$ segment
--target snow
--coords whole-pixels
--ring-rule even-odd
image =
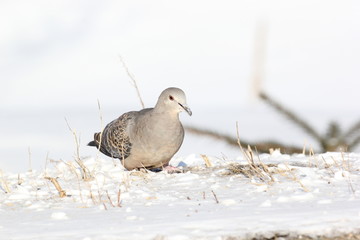
[[[101,130],[98,107],[99,100],[104,125],[123,113],[140,107],[135,91],[119,60],[120,54],[135,76],[146,107],[154,106],[158,92],[170,86],[178,86],[185,90],[194,115],[190,118],[182,117],[183,125],[196,126],[236,136],[235,122],[239,124],[240,139],[252,142],[272,140],[290,145],[305,146],[319,153],[319,143],[263,103],[251,101],[254,69],[253,62],[257,28],[263,23],[266,27],[264,74],[261,89],[299,115],[324,136],[329,121],[337,121],[344,133],[359,120],[358,94],[360,69],[359,64],[359,1],[211,1],[109,1],[91,4],[87,1],[22,1],[0,1],[1,56],[0,63],[2,86],[0,110],[0,239],[220,239],[233,236],[242,238],[305,235],[313,236],[324,235],[332,236],[360,231],[359,176],[360,148],[352,149],[355,153],[329,153],[313,155],[285,155],[277,152],[259,155],[260,162],[270,167],[252,170],[239,150],[218,141],[187,134],[182,147],[172,161],[172,165],[183,167],[186,172],[179,174],[127,172],[117,162],[94,153],[94,149],[85,146],[95,131]],[[88,171],[82,172],[73,157],[74,143],[64,117],[79,136],[81,157]],[[207,154],[212,164],[212,168],[206,168],[200,154]],[[54,184],[58,183],[63,191],[61,198]]]
[[[220,158],[208,156],[213,167],[206,167],[201,155],[194,154],[184,157],[176,157],[170,162],[174,166],[178,166],[183,169],[183,173],[174,174],[124,170],[118,161],[96,157],[80,159],[86,168],[81,168],[75,160],[48,162],[46,168],[40,171],[29,171],[19,174],[4,172],[0,175],[0,239],[92,239],[220,239],[228,237],[239,237],[243,238],[284,236],[288,237],[302,235],[313,237],[321,235],[333,236],[360,231],[360,153],[327,153],[315,155],[285,155],[276,151],[271,154],[262,154],[253,159],[255,170],[251,171],[248,158],[241,154],[235,159]],[[51,179],[58,184],[65,193],[61,198]]]

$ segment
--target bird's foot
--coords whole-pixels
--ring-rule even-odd
[[[177,167],[172,166],[168,165],[166,166],[155,168],[146,169],[152,172],[159,172],[164,171],[170,174],[175,173],[183,173],[184,171],[184,170]]]
[[[180,168],[168,165],[163,167],[163,171],[167,171],[166,172],[171,174],[174,173],[182,173],[184,172],[182,168],[181,170]]]

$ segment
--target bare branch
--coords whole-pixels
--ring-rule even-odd
[[[266,141],[254,143],[247,142],[245,141],[241,141],[241,147],[246,148],[249,146],[256,147],[257,150],[262,153],[268,153],[270,148],[275,149],[282,149],[280,150],[284,153],[292,154],[290,153],[302,153],[304,149],[293,146],[288,146],[278,143],[274,141]],[[213,131],[199,128],[195,127],[186,126],[186,130],[191,133],[193,134],[200,135],[213,138],[217,140],[223,141],[230,145],[231,146],[235,147],[239,147],[238,143],[239,144],[237,139],[231,136]]]
[[[345,133],[343,138],[345,139],[355,135],[356,133],[360,131],[360,121],[358,121],[358,122],[353,125],[353,126],[349,128],[349,130]]]
[[[356,146],[360,144],[360,136],[357,137],[351,141],[348,145],[348,150],[354,149]]]
[[[320,134],[304,120],[303,120],[292,112],[284,107],[279,103],[274,100],[266,94],[263,91],[260,95],[261,99],[262,99],[278,111],[284,115],[301,128],[311,136],[321,143],[323,145],[324,140]]]

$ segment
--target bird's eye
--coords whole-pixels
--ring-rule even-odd
[[[174,97],[170,95],[169,98],[172,102],[174,99]]]

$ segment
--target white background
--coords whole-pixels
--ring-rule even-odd
[[[97,100],[101,102],[104,124],[126,111],[141,108],[135,91],[119,59],[121,54],[136,78],[146,106],[152,107],[163,89],[170,86],[181,87],[187,94],[188,102],[194,113],[193,117],[181,116],[186,123],[235,134],[235,122],[239,121],[241,134],[247,139],[278,139],[286,143],[303,144],[307,142],[316,147],[316,143],[291,124],[253,98],[252,84],[256,29],[260,26],[266,28],[264,71],[261,87],[273,97],[305,118],[323,132],[330,120],[338,120],[345,129],[359,120],[360,52],[360,1],[229,1],[38,1],[0,1],[0,169],[18,171],[28,168],[28,149],[30,148],[33,167],[43,166],[47,154],[54,159],[69,159],[74,151],[73,139],[67,128],[64,116],[79,134],[84,154],[95,154],[84,145],[100,127]],[[192,153],[225,154],[230,150],[214,141],[194,140],[189,136],[178,154],[183,155]]]

